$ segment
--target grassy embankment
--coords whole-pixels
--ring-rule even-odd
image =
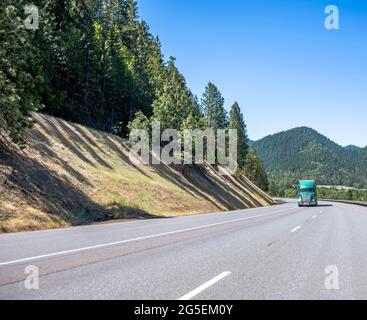
[[[205,170],[191,169],[180,170],[162,165],[137,167],[132,165],[128,158],[128,148],[120,138],[40,114],[35,114],[36,125],[27,133],[27,147],[21,150],[15,146],[5,148],[0,146],[0,232],[10,232],[36,230],[63,227],[117,219],[125,219],[165,217],[223,211],[264,206],[274,204],[273,200],[255,186],[245,177],[222,177],[209,167]]]

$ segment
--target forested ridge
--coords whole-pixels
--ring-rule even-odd
[[[238,129],[239,151],[238,162],[241,170],[248,170],[257,185],[267,189],[267,178],[261,162],[255,152],[249,153],[247,130],[239,105],[234,103],[229,114],[225,108],[225,102],[218,88],[209,81],[202,98],[195,97],[187,85],[184,75],[180,73],[172,56],[165,62],[159,39],[152,34],[146,22],[139,17],[138,4],[133,0],[35,0],[31,3],[38,8],[39,29],[33,30],[25,28],[24,21],[27,16],[23,8],[30,3],[24,0],[4,0],[0,10],[0,62],[0,83],[1,87],[0,108],[0,133],[14,142],[23,144],[24,131],[32,125],[31,113],[38,111],[96,129],[124,137],[128,136],[129,130],[136,128],[149,129],[152,120],[160,120],[162,130],[167,128],[180,130],[189,129]]]
[[[139,19],[137,3],[132,0],[87,1],[53,0],[36,0],[32,3],[37,6],[39,11],[39,30],[26,30],[23,25],[25,1],[5,0],[1,7],[1,61],[3,81],[9,86],[9,92],[5,92],[4,99],[1,104],[8,112],[4,118],[8,128],[14,126],[19,130],[6,130],[12,138],[20,138],[22,133],[21,128],[17,128],[16,124],[22,125],[22,119],[29,116],[28,111],[42,110],[43,112],[105,131],[121,133],[126,131],[126,125],[140,109],[149,117],[152,113],[152,104],[159,91],[163,90],[165,73],[169,67],[163,61],[159,40],[152,35],[147,24]],[[10,121],[13,111],[19,109],[23,117],[15,117]],[[8,106],[13,101],[13,107]]]
[[[367,185],[367,148],[359,148],[354,146],[342,147],[316,131],[307,127],[300,127],[288,131],[282,132],[269,136],[257,141],[253,144],[263,161],[272,181],[271,185],[274,193],[277,193],[296,184],[298,179],[317,179],[320,185],[335,186],[342,186],[360,188],[365,188]]]

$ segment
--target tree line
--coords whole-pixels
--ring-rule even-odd
[[[318,199],[335,200],[360,201],[367,201],[367,190],[365,189],[346,188],[328,187],[319,186],[317,192]],[[271,180],[269,189],[271,194],[274,196],[289,198],[298,198],[299,193],[298,188],[294,185],[287,185],[283,183],[278,183],[272,180]]]
[[[0,10],[0,85],[1,89],[0,104],[0,132],[16,143],[23,143],[23,136],[26,129],[32,126],[31,112],[39,111],[93,128],[126,137],[132,128],[148,129],[152,120],[160,121],[163,130],[167,128],[180,130],[187,129],[238,129],[239,167],[257,184],[264,189],[268,187],[267,177],[261,161],[254,150],[250,150],[248,140],[246,125],[238,103],[234,103],[229,114],[226,112],[224,99],[216,86],[212,83],[208,84],[201,99],[195,96],[188,87],[185,78],[178,69],[174,57],[165,62],[162,52],[159,38],[152,35],[146,22],[139,17],[137,1],[131,0],[33,0],[32,4],[38,7],[39,25],[38,30],[27,30],[24,25],[25,14],[24,8],[28,1],[22,0],[4,0]]]

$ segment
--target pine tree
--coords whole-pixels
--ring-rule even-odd
[[[77,2],[61,1],[47,1],[42,9],[42,22],[37,44],[44,58],[43,62],[45,71],[46,84],[43,96],[43,100],[46,107],[44,112],[93,127],[98,127],[98,123],[103,117],[100,111],[101,93],[99,85],[99,53],[95,35],[93,11],[85,5],[84,1]]]
[[[138,15],[138,10],[139,12],[137,1],[133,0],[128,0],[126,1],[128,16],[128,20],[130,21],[134,21],[138,20],[139,16]]]
[[[140,111],[135,115],[134,120],[129,123],[128,128],[130,131],[135,130],[144,130],[148,132],[150,131],[150,122],[148,118]]]
[[[246,176],[256,185],[260,188],[265,191],[268,191],[269,187],[269,181],[262,161],[257,154],[255,149],[252,148],[248,154],[245,162],[243,171]]]
[[[153,105],[153,120],[161,122],[161,130],[172,129],[180,130],[184,121],[192,114],[194,114],[193,96],[187,87],[185,79],[175,66],[175,59],[171,57],[166,68],[163,89],[158,92],[158,96]]]
[[[213,83],[209,83],[206,88],[201,101],[202,107],[204,114],[208,127],[215,130],[220,129],[228,129],[228,124],[227,113],[224,108],[224,99],[218,89]]]
[[[231,109],[229,116],[229,128],[232,129],[237,130],[237,152],[238,164],[240,168],[244,167],[246,161],[246,157],[248,153],[248,149],[249,149],[247,132],[246,125],[244,121],[243,115],[237,102],[235,102]]]
[[[125,48],[123,40],[123,33],[122,24],[127,22],[128,9],[124,1],[118,0],[110,0],[105,2],[105,6],[101,7],[100,12],[96,18],[98,22],[98,28],[96,34],[98,40],[99,50],[99,67],[101,71],[99,84],[101,99],[97,114],[101,115],[97,121],[99,129],[109,131],[118,124],[120,134],[122,135],[127,132],[124,127],[130,118],[127,116],[128,110],[128,106],[132,98],[131,95],[133,84],[132,76],[124,60],[123,52]]]
[[[43,28],[38,42],[44,54],[47,84],[44,96],[44,100],[46,107],[45,112],[54,115],[102,130],[113,131],[118,125],[120,134],[126,133],[126,126],[130,118],[128,114],[128,107],[133,99],[132,94],[134,86],[131,73],[125,60],[124,26],[127,22],[128,16],[128,9],[124,0],[114,0],[98,1],[90,0],[77,2],[57,2],[49,1],[45,9]]]
[[[279,189],[277,183],[273,180],[271,180],[269,184],[269,191],[272,196],[279,196]]]
[[[133,0],[129,0],[126,5],[127,7],[127,19],[126,23],[123,27],[123,31],[122,35],[123,41],[126,46],[124,53],[124,58],[127,62],[128,67],[132,75],[133,83],[131,94],[131,99],[129,105],[129,114],[130,118],[139,110],[143,111],[148,116],[152,116],[152,106],[153,102],[156,98],[159,91],[163,90],[163,81],[164,67],[163,56],[161,50],[161,45],[158,38],[153,37],[150,32],[149,27],[145,21],[139,21],[137,2]]]
[[[42,66],[39,59],[40,55],[38,49],[34,44],[36,30],[26,30],[24,24],[24,8],[27,3],[22,0],[17,1],[5,0],[0,7],[0,116],[0,134],[7,136],[17,143],[23,143],[23,135],[26,128],[30,127],[32,123],[31,118],[31,113],[38,110],[41,106],[40,101],[40,88],[43,82],[42,71]]]

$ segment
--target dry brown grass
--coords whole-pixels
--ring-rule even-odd
[[[274,201],[255,186],[245,177],[221,177],[212,167],[205,170],[185,168],[184,172],[178,168],[174,169],[163,165],[135,167],[128,161],[128,148],[120,138],[47,116],[35,114],[36,126],[27,134],[27,147],[23,150],[13,146],[7,148],[1,147],[0,160],[0,231],[9,232],[35,230],[62,227],[116,219],[167,217],[238,209],[271,205]]]

